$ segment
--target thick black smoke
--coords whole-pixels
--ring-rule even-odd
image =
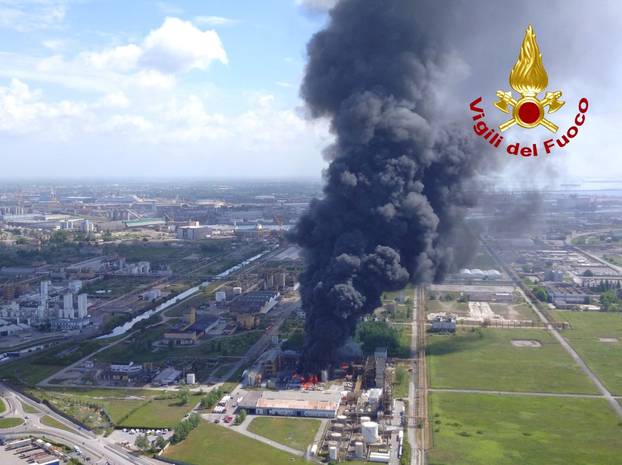
[[[328,117],[337,142],[325,151],[331,162],[326,174],[324,197],[313,202],[309,210],[301,219],[293,235],[305,252],[306,270],[300,277],[303,306],[306,312],[304,365],[307,370],[313,370],[330,363],[336,351],[353,333],[359,318],[379,306],[382,291],[401,289],[407,282],[420,283],[440,280],[447,271],[461,265],[455,258],[453,245],[460,239],[464,210],[473,203],[473,182],[484,154],[476,152],[471,144],[475,136],[436,121],[433,112],[435,97],[442,89],[449,57],[427,31],[430,27],[418,27],[418,6],[415,0],[343,0],[331,11],[329,25],[312,38],[308,46],[309,60],[302,88],[302,95],[313,117]],[[461,126],[469,129],[468,121]]]

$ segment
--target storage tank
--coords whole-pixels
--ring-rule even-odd
[[[346,424],[340,423],[334,423],[332,426],[332,428],[336,430],[340,430],[344,429],[345,425]]]
[[[360,441],[356,441],[354,445],[355,447],[355,456],[358,458],[364,458],[365,456],[365,447],[364,443]]]
[[[242,293],[242,288],[238,286],[239,287],[233,287],[233,294],[236,295],[241,295]]]
[[[336,440],[340,440],[342,438],[342,434],[338,432],[332,432],[330,437]]]
[[[217,302],[222,302],[226,301],[226,292],[224,291],[217,291],[215,294],[216,303]]]
[[[190,385],[192,385],[196,383],[196,377],[194,373],[188,373],[186,376],[186,383]]]
[[[368,416],[361,416],[360,419],[361,423],[370,422],[371,420],[372,419]]]
[[[338,415],[337,418],[340,422],[346,421],[347,420],[347,416],[345,415]]]
[[[326,370],[321,370],[321,381],[325,383],[326,382],[328,382],[328,371]]]
[[[378,441],[378,423],[369,421],[362,423],[362,433],[365,443],[370,444],[374,443]]]
[[[329,449],[329,459],[332,460],[336,461],[337,459],[337,447],[335,446],[330,446]]]

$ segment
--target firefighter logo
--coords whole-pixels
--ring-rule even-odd
[[[500,99],[493,105],[504,113],[511,113],[511,119],[499,125],[499,129],[502,133],[515,125],[529,129],[541,125],[553,133],[557,132],[558,127],[544,116],[556,112],[566,103],[560,99],[563,93],[559,90],[545,93],[543,98],[539,100],[538,95],[548,87],[548,77],[542,62],[542,57],[531,24],[527,29],[522,43],[517,61],[510,73],[509,84],[521,96],[518,100],[514,98],[512,91],[497,91],[496,96]]]

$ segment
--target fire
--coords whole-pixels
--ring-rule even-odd
[[[530,24],[526,31],[524,39],[520,50],[518,59],[510,74],[509,83],[512,88],[524,96],[535,96],[547,87],[548,83],[548,77],[543,65],[541,55],[532,26]]]

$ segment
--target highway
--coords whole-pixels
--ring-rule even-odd
[[[23,418],[25,422],[17,427],[3,430],[2,435],[7,438],[31,435],[38,437],[46,437],[72,447],[77,445],[81,450],[84,456],[90,458],[89,462],[98,465],[149,465],[153,463],[141,457],[136,457],[121,448],[105,437],[99,436],[72,423],[42,404],[36,403],[5,385],[0,384],[1,395],[7,404],[7,411],[5,415]],[[46,414],[72,430],[67,431],[45,425],[40,421]],[[28,413],[24,411],[23,405],[28,405],[37,410],[39,413]]]

